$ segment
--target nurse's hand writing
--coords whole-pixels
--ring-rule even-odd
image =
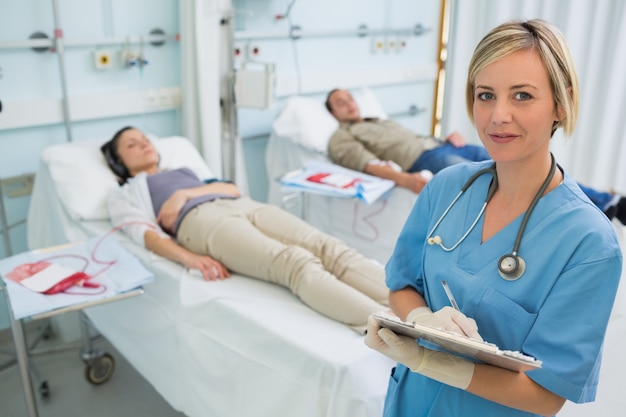
[[[204,279],[208,281],[222,280],[230,277],[230,273],[225,266],[216,260],[209,256],[190,253],[184,261],[184,266],[188,269],[196,269],[200,271]]]
[[[478,328],[474,319],[468,317],[451,307],[445,307],[433,313],[429,307],[420,307],[411,311],[407,316],[406,322],[418,323],[458,333],[477,340],[483,340],[478,332]]]
[[[418,368],[422,360],[424,348],[417,344],[415,340],[409,337],[395,334],[392,330],[385,328],[381,328],[375,320],[370,316],[368,319],[367,333],[365,339],[365,344],[372,349],[376,350],[395,361],[403,364],[411,369]]]

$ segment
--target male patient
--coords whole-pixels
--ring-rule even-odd
[[[357,104],[349,91],[336,89],[329,93],[326,102],[327,109],[341,123],[330,139],[328,145],[328,152],[331,159],[336,164],[372,175],[392,180],[398,185],[419,194],[429,178],[421,175],[420,171],[426,170],[435,173],[448,166],[465,161],[481,161],[491,158],[483,146],[468,145],[461,134],[454,132],[442,143],[429,136],[421,136],[395,122],[388,120],[362,118]]]
[[[434,174],[448,166],[467,161],[483,161],[491,158],[484,147],[465,143],[464,137],[459,133],[455,132],[446,137],[445,141],[441,142],[429,136],[419,135],[395,122],[388,120],[362,118],[358,105],[348,90],[335,89],[329,92],[325,103],[328,110],[339,122],[339,127],[333,134],[328,143],[328,153],[333,163],[355,170],[394,181],[397,185],[419,193],[428,181],[428,177],[419,172],[427,169]],[[626,224],[626,198],[606,192],[601,192],[579,184],[584,193],[611,219],[616,216],[622,224]]]

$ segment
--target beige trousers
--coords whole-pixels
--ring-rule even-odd
[[[295,216],[274,206],[256,202],[246,197],[234,200],[220,199],[193,208],[181,222],[177,235],[178,243],[195,253],[206,254],[221,262],[231,271],[258,278],[287,287],[305,303],[322,314],[353,327],[357,331],[364,331],[368,316],[372,313],[384,309],[388,302],[388,290],[384,281],[384,267],[378,263],[366,258],[337,239],[321,232]]]

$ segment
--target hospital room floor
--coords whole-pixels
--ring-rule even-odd
[[[100,338],[95,342],[94,347],[112,355],[115,360],[115,370],[110,380],[99,386],[88,383],[85,377],[85,366],[80,357],[80,344],[76,348],[33,356],[32,360],[40,373],[48,382],[50,389],[50,396],[45,398],[35,391],[40,417],[52,417],[85,416],[95,417],[124,416],[181,417],[185,415],[175,411],[152,387],[106,340]],[[4,417],[23,417],[28,415],[17,365],[0,371],[0,414]],[[3,331],[0,335],[0,366],[12,358],[4,353],[13,350],[13,344],[9,331]],[[46,348],[60,344],[54,336],[39,343],[37,348]]]

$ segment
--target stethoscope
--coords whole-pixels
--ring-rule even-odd
[[[482,169],[473,174],[463,186],[459,192],[434,225],[427,237],[427,243],[430,245],[439,245],[444,251],[452,251],[461,244],[474,228],[483,214],[487,205],[495,193],[498,187],[498,180],[495,162],[490,167]],[[489,187],[485,201],[481,209],[476,218],[468,229],[455,244],[450,247],[445,247],[439,235],[433,236],[436,229],[460,197],[476,180],[479,176],[489,173],[494,177]],[[548,174],[542,185],[530,204],[523,218],[514,243],[512,253],[501,256],[498,262],[498,271],[501,277],[506,280],[511,281],[517,280],[524,274],[526,267],[525,261],[518,255],[518,251],[521,244],[521,240],[531,214],[553,178],[555,173],[557,164],[553,155],[551,154],[552,165]]]

